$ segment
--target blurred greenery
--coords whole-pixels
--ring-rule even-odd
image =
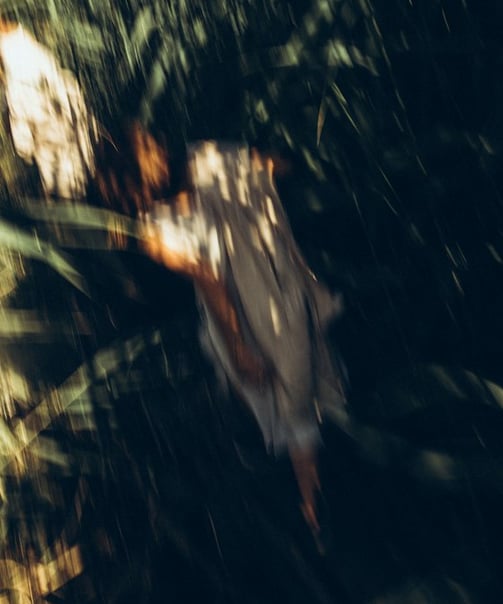
[[[106,252],[100,232],[111,217],[134,236],[134,223],[95,208],[46,206],[34,199],[36,175],[13,152],[5,119],[0,120],[0,345],[2,502],[0,538],[3,557],[24,567],[0,568],[0,599],[13,597],[13,580],[36,563],[46,564],[78,542],[87,572],[56,592],[70,602],[157,602],[201,599],[218,602],[421,602],[497,602],[502,600],[501,470],[503,321],[503,249],[502,230],[503,53],[500,29],[503,6],[472,0],[295,0],[218,0],[118,0],[0,0],[0,16],[21,21],[78,76],[104,135],[135,116],[167,140],[174,163],[182,162],[185,142],[202,138],[244,139],[280,159],[279,190],[299,242],[316,275],[345,294],[346,313],[331,333],[347,364],[351,383],[349,413],[327,426],[322,457],[323,483],[333,542],[325,558],[318,557],[298,511],[296,490],[287,461],[266,458],[254,425],[238,405],[217,393],[197,346],[197,315],[187,285],[133,252]]]

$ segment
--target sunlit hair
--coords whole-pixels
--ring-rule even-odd
[[[137,216],[149,211],[156,199],[162,198],[169,186],[170,177],[167,151],[157,140],[138,123],[134,121],[116,130],[118,132],[102,138],[96,149],[96,169],[95,184],[98,195],[106,206],[130,216]]]

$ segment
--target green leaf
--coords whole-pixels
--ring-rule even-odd
[[[47,263],[51,267],[76,288],[89,296],[88,288],[84,278],[72,264],[70,259],[66,255],[59,251],[51,244],[42,240],[37,236],[36,232],[32,234],[0,218],[0,245],[13,251],[19,252],[21,255]]]

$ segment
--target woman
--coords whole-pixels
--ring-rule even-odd
[[[287,450],[291,458],[303,501],[302,509],[307,522],[315,534],[319,531],[316,509],[316,492],[320,488],[316,460],[320,439],[319,425],[326,411],[344,402],[341,370],[332,363],[324,337],[324,330],[341,305],[319,284],[306,265],[295,243],[274,185],[272,162],[243,146],[208,142],[189,146],[189,170],[192,187],[173,204],[154,208],[146,229],[146,251],[171,269],[182,272],[193,279],[200,304],[202,322],[201,337],[202,345],[222,379],[232,387],[251,409],[260,427],[267,449],[277,454]]]
[[[169,269],[183,274],[193,281],[201,309],[201,342],[222,380],[232,388],[250,408],[259,424],[267,449],[277,454],[287,451],[291,459],[300,490],[303,514],[315,537],[319,531],[315,500],[320,487],[317,466],[317,450],[321,441],[319,425],[325,412],[344,403],[342,371],[330,358],[324,334],[328,322],[338,312],[340,305],[312,275],[295,243],[273,182],[273,163],[242,145],[203,142],[188,147],[188,186],[168,203],[159,200],[169,181],[168,158],[163,148],[137,124],[127,127],[111,145],[104,141],[93,147],[97,122],[88,112],[75,77],[61,69],[51,54],[20,27],[0,22],[0,54],[3,60],[11,131],[16,151],[22,158],[37,165],[45,194],[61,199],[82,198],[91,178],[106,205],[142,219],[141,238],[144,251]],[[17,69],[19,55],[30,68]]]

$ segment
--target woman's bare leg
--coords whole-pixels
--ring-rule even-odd
[[[305,448],[290,448],[289,452],[292,464],[299,488],[302,499],[301,509],[308,525],[315,534],[319,533],[320,529],[317,515],[316,502],[316,494],[320,489],[320,484],[317,461],[317,445],[312,445]]]

